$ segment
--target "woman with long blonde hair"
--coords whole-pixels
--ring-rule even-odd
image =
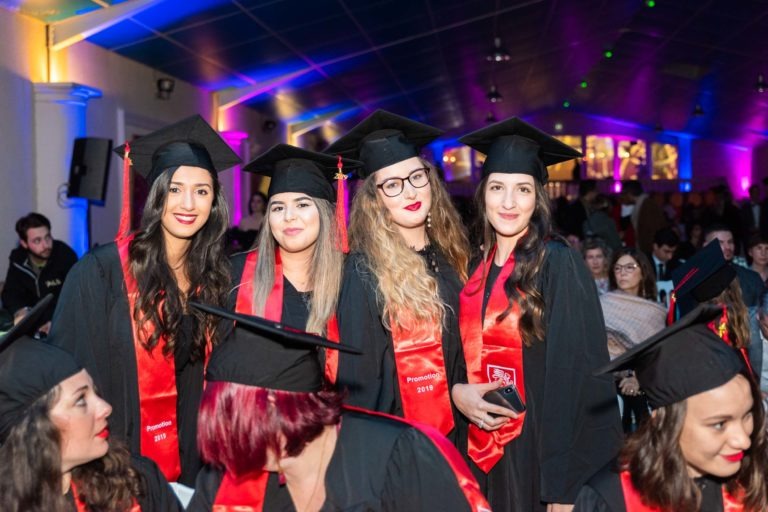
[[[345,264],[338,314],[341,340],[362,349],[363,356],[340,355],[338,385],[347,389],[350,404],[430,424],[455,441],[462,421],[450,400],[450,387],[466,378],[458,331],[458,294],[466,277],[468,243],[459,217],[434,168],[419,155],[418,146],[428,143],[440,134],[439,130],[384,111],[376,111],[325,151],[362,160],[364,180],[353,201],[350,224],[350,243],[352,251]]]
[[[271,177],[268,198],[265,228],[261,230],[255,249],[234,256],[232,262],[236,299],[235,311],[281,322],[293,328],[315,333],[338,340],[335,315],[342,273],[343,255],[334,208],[336,197],[332,183],[339,172],[337,158],[285,144],[278,144],[245,166],[243,170]],[[327,377],[334,381],[335,359],[326,366]],[[341,162],[349,167],[350,161]]]

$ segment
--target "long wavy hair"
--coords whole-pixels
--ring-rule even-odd
[[[744,348],[748,346],[751,338],[748,309],[743,300],[741,288],[738,279],[734,278],[731,282],[720,295],[707,302],[711,304],[724,305],[727,309],[727,327],[729,331],[730,340],[735,348]]]
[[[446,306],[439,295],[437,280],[429,273],[424,259],[407,245],[377,191],[375,173],[366,179],[354,198],[351,210],[349,232],[351,250],[365,254],[367,263],[378,282],[377,299],[383,307],[382,322],[389,328],[392,320],[403,328],[413,328],[415,324],[427,322],[443,322]],[[469,249],[466,233],[459,215],[432,165],[421,158],[421,164],[430,169],[428,176],[432,198],[430,211],[432,227],[427,229],[430,242],[441,252],[462,281],[466,281]]]
[[[633,486],[637,489],[646,504],[670,512],[692,512],[700,510],[700,491],[687,471],[687,464],[679,444],[686,414],[686,401],[659,408],[649,420],[641,424],[640,429],[628,438],[620,456],[623,469],[629,470]],[[765,469],[768,465],[768,445],[766,441],[765,414],[759,389],[751,377],[743,374],[749,382],[753,403],[753,431],[751,435],[751,447],[745,453],[740,470],[726,481],[726,487],[733,496],[744,492],[742,501],[747,512],[758,512],[768,510],[768,485],[765,478]]]
[[[551,206],[546,190],[538,180],[534,180],[536,199],[535,206],[526,232],[518,241],[514,250],[515,264],[513,272],[504,284],[504,289],[509,303],[507,308],[495,320],[500,323],[513,311],[515,305],[519,306],[519,327],[523,343],[529,347],[539,340],[543,340],[545,336],[544,299],[538,284],[538,280],[546,259],[546,242],[553,237]],[[496,247],[496,231],[487,219],[485,197],[487,177],[481,181],[475,194],[475,200],[478,216],[475,229],[483,233],[483,253],[482,262],[484,279],[480,282],[484,283],[491,266],[488,262],[490,251]],[[469,290],[469,293],[482,293],[482,285],[476,290]]]
[[[320,230],[313,254],[309,271],[310,307],[309,315],[305,331],[324,335],[328,320],[335,313],[340,289],[343,265],[343,255],[338,248],[337,233],[335,226],[335,211],[332,203],[324,199],[312,198],[320,216]],[[259,255],[253,282],[254,293],[253,302],[256,315],[263,316],[264,309],[275,278],[275,257],[276,241],[270,229],[266,229],[269,220],[268,213],[265,219],[265,228],[260,231],[256,249]],[[270,212],[271,200],[266,210]]]
[[[7,439],[0,448],[0,508],[4,512],[67,512],[72,508],[62,493],[61,448],[61,433],[50,418],[50,411],[59,399],[58,386],[32,404],[21,421],[11,430]],[[76,484],[80,499],[92,510],[119,512],[130,510],[134,499],[142,497],[147,486],[142,477],[130,464],[130,454],[126,448],[110,440],[108,452],[105,456],[73,469],[71,473],[72,481]]]
[[[203,394],[198,421],[198,443],[202,459],[236,476],[240,476],[263,469],[267,460],[267,449],[276,454],[292,457],[300,454],[308,443],[317,438],[326,426],[338,425],[341,419],[343,395],[336,391],[328,389],[312,393],[291,392],[227,382],[209,382]]]
[[[173,352],[184,314],[194,315],[195,319],[192,332],[193,360],[203,358],[208,336],[215,345],[218,320],[195,309],[185,310],[186,303],[191,300],[224,307],[229,289],[229,274],[223,241],[229,222],[229,209],[217,178],[213,174],[213,189],[214,197],[209,218],[202,228],[192,237],[191,243],[184,258],[184,264],[190,290],[183,296],[173,272],[167,261],[162,224],[162,218],[172,177],[178,166],[164,171],[155,181],[150,189],[141,222],[141,226],[131,243],[129,249],[130,267],[138,285],[138,296],[132,313],[140,333],[150,325],[154,326],[154,332],[142,342],[146,349],[151,350],[165,337],[166,342],[162,349],[164,355],[170,356]]]
[[[614,253],[608,270],[609,280],[609,289],[613,291],[618,289],[618,285],[614,268],[619,259],[625,255],[631,257],[639,266],[641,273],[640,287],[637,295],[645,299],[653,301],[657,301],[657,288],[655,278],[655,272],[647,256],[637,249],[633,247],[622,247]]]

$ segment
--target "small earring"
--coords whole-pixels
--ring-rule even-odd
[[[432,219],[431,212],[429,212],[426,219],[426,225],[427,229],[431,229],[432,227]]]

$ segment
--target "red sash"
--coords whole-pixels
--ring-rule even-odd
[[[491,252],[485,265],[480,265],[467,282],[460,296],[460,328],[468,374],[469,383],[486,383],[501,380],[507,385],[514,384],[517,388],[521,398],[525,402],[525,387],[523,369],[523,346],[518,327],[519,307],[515,304],[509,315],[500,322],[496,321],[497,317],[507,309],[509,302],[504,289],[504,284],[515,267],[514,253],[510,254],[493,286],[483,321],[482,308],[486,277],[483,270],[492,262],[496,248]],[[503,455],[504,446],[520,435],[525,417],[524,411],[517,419],[512,419],[497,431],[489,432],[470,424],[468,454],[483,471],[488,473]]]
[[[127,293],[137,367],[140,416],[140,453],[156,462],[168,481],[176,481],[181,473],[178,439],[177,406],[177,392],[175,376],[175,365],[173,357],[166,357],[161,353],[167,339],[161,338],[151,353],[143,346],[141,340],[150,338],[155,327],[145,322],[141,334],[137,330],[137,326],[133,314],[138,293],[138,286],[130,270],[129,253],[129,246],[133,236],[116,241],[121,262]]]
[[[72,481],[70,485],[72,494],[73,495],[77,512],[89,512],[89,510],[86,505],[86,504],[81,501],[79,497],[79,494],[73,481]],[[133,503],[131,508],[124,512],[141,512],[141,508],[138,504],[134,497]]]
[[[645,505],[642,501],[640,494],[634,487],[631,481],[631,477],[629,471],[621,471],[620,476],[621,483],[625,504],[626,512],[664,512],[658,508]],[[723,497],[724,512],[739,512],[743,511],[743,505],[727,491],[725,486],[721,486]]]
[[[255,272],[258,260],[258,251],[253,250],[247,254],[238,292],[235,311],[242,314],[253,315],[255,311],[253,303],[254,292],[253,287]],[[275,249],[274,283],[266,301],[263,317],[274,322],[280,322],[282,317],[283,295],[283,277],[282,266],[279,249]],[[338,366],[338,350],[326,350],[325,375],[327,381],[332,384],[336,382]],[[335,315],[328,320],[325,338],[338,343],[339,339],[339,333],[337,321]]]
[[[355,412],[392,419],[409,425],[415,428],[428,437],[444,458],[456,477],[458,484],[473,512],[491,512],[490,506],[483,495],[477,482],[473,476],[466,463],[452,443],[434,427],[426,424],[414,422],[407,419],[375,411],[360,408],[344,404],[343,409]]]
[[[235,479],[227,473],[224,474],[221,484],[217,492],[215,500],[212,509],[213,512],[262,512],[267,485],[269,476],[269,472],[260,472],[247,475],[239,479]]]

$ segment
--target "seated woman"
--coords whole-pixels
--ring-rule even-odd
[[[582,245],[582,255],[589,270],[592,275],[599,293],[602,294],[609,291],[609,265],[612,256],[612,252],[601,238],[596,237],[586,239]]]
[[[610,266],[610,291],[600,297],[607,334],[609,354],[614,358],[664,328],[666,311],[661,305],[654,302],[656,295],[656,284],[653,270],[646,256],[635,248],[621,248],[614,256]],[[642,395],[637,381],[630,371],[619,374],[619,393],[623,402],[622,421],[624,432],[630,432],[649,416],[646,400]]]
[[[768,465],[764,411],[761,405],[759,391],[738,353],[721,340],[706,324],[720,314],[720,307],[700,306],[684,318],[618,358],[598,372],[609,372],[629,368],[634,369],[654,411],[650,420],[628,438],[615,468],[607,467],[596,474],[580,492],[575,505],[575,512],[638,512],[737,511],[754,512],[768,510],[768,484],[765,478],[765,469]]]
[[[182,510],[161,472],[149,459],[130,456],[127,449],[109,439],[108,419],[112,407],[97,395],[91,377],[67,352],[27,336],[40,313],[44,312],[51,300],[44,299],[22,322],[0,339],[0,459],[0,510],[6,512],[59,511],[178,511]]]
[[[198,476],[196,491],[188,510],[194,512],[217,510],[286,510],[313,511],[325,510],[406,511],[437,510],[442,512],[490,510],[456,449],[433,428],[415,425],[391,416],[341,406],[342,395],[323,387],[322,372],[317,355],[317,346],[355,352],[350,347],[257,318],[237,313],[206,308],[238,322],[233,335],[213,352],[207,373],[208,381],[200,410],[198,439],[202,456],[209,463]]]

